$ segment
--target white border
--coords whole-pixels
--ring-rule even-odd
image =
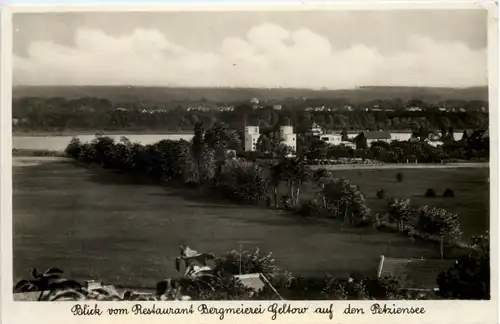
[[[350,323],[372,323],[375,319],[385,323],[453,323],[498,323],[498,218],[491,215],[498,216],[498,123],[499,119],[498,104],[498,8],[494,3],[482,1],[474,2],[436,2],[432,1],[418,2],[383,2],[352,1],[334,3],[302,2],[298,3],[212,4],[203,3],[175,4],[149,4],[27,5],[11,5],[2,9],[1,16],[1,90],[0,94],[1,104],[0,116],[1,180],[1,260],[1,307],[3,323],[66,323],[70,322],[87,323],[132,323],[145,320],[149,323],[164,323],[168,321],[187,323],[209,323],[221,322],[216,315],[199,315],[166,317],[164,316],[120,316],[80,317],[72,316],[70,312],[73,302],[45,303],[13,302],[12,285],[12,216],[11,140],[12,40],[12,14],[32,12],[95,11],[117,12],[136,11],[246,11],[323,10],[363,10],[412,9],[475,9],[488,10],[488,50],[491,152],[490,166],[490,211],[492,264],[491,263],[492,284],[491,289],[492,297],[491,301],[403,301],[387,302],[388,306],[424,306],[427,311],[425,315],[344,315],[340,312],[349,304],[356,307],[363,307],[368,310],[372,302],[367,301],[333,302],[335,313],[333,321],[324,315],[315,315],[310,312],[306,315],[280,315],[272,322],[270,312],[260,316],[227,316],[224,322],[248,321],[262,323],[266,322],[299,323],[321,322]],[[314,302],[287,302],[295,306],[328,307],[330,302]],[[130,307],[133,303],[121,303],[105,302],[102,307]],[[211,302],[213,306],[240,306],[242,302]],[[266,306],[272,302],[245,302],[245,305]],[[175,305],[181,307],[192,303],[176,302]],[[172,306],[172,304],[155,303],[159,306]]]

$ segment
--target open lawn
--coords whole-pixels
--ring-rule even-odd
[[[439,257],[438,247],[431,243],[415,242],[401,235],[378,232],[371,228],[356,229],[344,227],[336,221],[304,219],[294,215],[258,208],[204,200],[195,190],[164,188],[156,185],[135,183],[128,178],[99,168],[76,167],[70,161],[50,161],[42,163],[25,163],[18,167],[14,158],[13,181],[14,281],[29,276],[31,268],[60,267],[77,280],[98,278],[108,283],[133,287],[152,287],[157,280],[176,275],[174,261],[180,244],[187,244],[196,249],[218,254],[237,247],[242,240],[244,249],[260,248],[262,252],[273,252],[279,267],[299,275],[321,275],[327,273],[343,278],[350,273],[375,276],[380,254],[395,257]],[[390,194],[395,194],[399,188],[409,186],[418,180],[422,188],[434,186],[438,191],[449,185],[456,191],[457,197],[446,204],[467,204],[468,208],[484,211],[485,194],[473,193],[483,186],[470,187],[471,178],[482,184],[481,171],[465,171],[460,178],[451,170],[442,174],[438,180],[423,180],[421,172],[406,171],[403,183],[395,183],[394,174],[375,171],[347,174],[354,181],[359,180],[362,189],[368,193],[370,204],[376,204],[375,191],[383,185]],[[470,207],[471,202],[467,195],[478,198],[477,207]],[[424,192],[423,188],[405,190],[416,195]],[[452,184],[444,185],[443,179],[456,179]]]
[[[489,170],[486,164],[469,164],[462,167],[435,166],[427,167],[423,165],[419,168],[412,168],[392,166],[383,166],[379,168],[361,168],[333,170],[334,176],[347,178],[352,183],[359,186],[373,212],[383,215],[387,212],[388,201],[391,197],[410,198],[415,209],[423,205],[434,206],[444,208],[459,215],[464,238],[479,234],[489,229]],[[300,198],[304,201],[312,198],[320,190],[315,184],[305,184]],[[438,196],[433,198],[426,198],[424,195],[428,188],[433,188]],[[455,197],[451,198],[443,198],[443,193],[448,188],[453,189]],[[385,189],[385,199],[377,198],[376,192]],[[397,182],[396,173],[402,173],[403,177],[402,182]],[[279,190],[281,194],[286,194],[286,187]]]

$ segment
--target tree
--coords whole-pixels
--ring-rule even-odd
[[[449,269],[438,276],[437,281],[439,288],[439,294],[445,298],[462,299],[487,299],[491,298],[490,293],[490,262],[489,233],[472,238],[472,250],[466,255],[459,257],[456,263]]]
[[[313,173],[313,181],[314,181],[319,185],[322,190],[321,192],[321,196],[323,204],[323,208],[327,207],[326,195],[325,197],[324,192],[325,184],[334,179],[333,174],[332,172],[326,169],[322,168]]]
[[[195,123],[194,134],[192,141],[192,151],[195,162],[198,170],[198,174],[200,174],[201,162],[201,157],[203,148],[204,140],[204,133],[203,124],[200,122]]]
[[[427,206],[422,206],[418,211],[417,225],[416,229],[421,232],[426,234],[440,236],[440,246],[441,258],[444,258],[443,246],[445,237],[456,238],[461,237],[459,218],[457,214],[453,214],[442,208],[431,207]]]
[[[201,160],[201,170],[199,176],[200,182],[208,182],[212,180],[215,176],[216,172],[216,155],[215,150],[210,148],[205,144],[202,151]]]
[[[279,208],[278,189],[279,185],[280,185],[284,178],[284,164],[280,162],[275,164],[270,165],[270,171],[269,182],[273,189],[273,200],[275,208]]]
[[[222,164],[215,180],[215,186],[226,197],[237,201],[255,203],[261,201],[262,198],[267,197],[267,184],[261,167],[253,162],[249,162],[243,159],[236,160],[227,160]]]
[[[302,159],[296,158],[282,158],[280,162],[278,162],[282,165],[278,167],[283,171],[282,174],[283,180],[287,182],[288,196],[291,200],[292,207],[298,206],[299,202],[300,194],[300,188],[303,183],[309,181],[309,171],[305,163]]]
[[[404,224],[413,218],[413,209],[410,204],[410,199],[400,199],[396,198],[389,202],[389,219],[394,223],[398,224],[399,231],[404,231]]]
[[[256,150],[263,153],[268,153],[272,151],[273,147],[273,145],[271,139],[265,134],[261,134],[258,139],[257,142],[256,146]]]
[[[357,186],[353,185],[345,178],[335,178],[325,183],[323,194],[326,198],[327,204],[335,216],[343,219],[344,223],[359,224],[367,220],[370,214],[370,211],[366,204],[364,197]]]
[[[205,132],[204,143],[211,149],[215,150],[217,160],[221,160],[225,159],[226,150],[234,150],[241,151],[242,146],[241,139],[236,129],[231,128],[226,124],[221,122],[217,122],[213,127],[209,129]]]

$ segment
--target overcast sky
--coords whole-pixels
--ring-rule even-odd
[[[487,85],[487,31],[485,10],[453,10],[397,11],[248,12],[102,13],[15,14],[14,19],[14,85],[130,85],[187,86],[297,87],[338,89],[367,85],[431,86],[460,87]]]

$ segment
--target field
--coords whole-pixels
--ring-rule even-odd
[[[375,276],[380,254],[395,257],[439,257],[438,247],[430,243],[415,242],[401,235],[378,232],[371,228],[355,229],[344,227],[336,221],[305,219],[285,213],[204,200],[197,192],[184,189],[163,188],[156,185],[134,182],[123,176],[96,168],[75,167],[71,162],[48,159],[43,164],[26,158],[21,166],[14,159],[13,180],[14,281],[29,276],[31,268],[61,267],[70,276],[78,280],[97,278],[109,283],[134,287],[152,287],[157,280],[176,275],[174,261],[180,244],[187,244],[196,249],[219,254],[231,249],[237,249],[240,241],[245,249],[260,248],[262,252],[273,252],[279,267],[302,275],[321,275],[326,273],[344,278],[348,273]],[[427,187],[434,187],[438,193],[448,187],[455,190],[456,197],[449,200],[434,198],[434,203],[458,210],[471,232],[487,226],[488,186],[488,169],[417,170],[404,170],[404,182],[397,183],[394,176],[396,170],[341,171],[343,175],[360,185],[373,209],[384,208],[386,203],[375,198],[375,190],[384,188],[390,195],[408,195],[418,204],[432,202],[420,197]]]
[[[345,177],[354,184],[359,186],[366,199],[369,206],[373,211],[382,215],[386,213],[388,201],[391,197],[409,198],[415,208],[424,205],[441,207],[458,214],[460,218],[462,228],[465,238],[482,233],[489,228],[489,170],[483,163],[480,168],[467,164],[463,166],[434,168],[430,167],[416,168],[387,168],[390,166],[383,166],[379,168],[369,168],[334,170],[333,172],[336,177]],[[315,185],[306,185],[302,200],[312,199],[318,190]],[[451,198],[443,198],[442,195],[447,188],[453,189],[455,197]],[[429,198],[423,196],[429,187],[435,190],[437,197]],[[383,189],[385,193],[385,199],[377,199],[376,192]],[[397,173],[403,173],[403,179],[400,184],[395,177]]]

